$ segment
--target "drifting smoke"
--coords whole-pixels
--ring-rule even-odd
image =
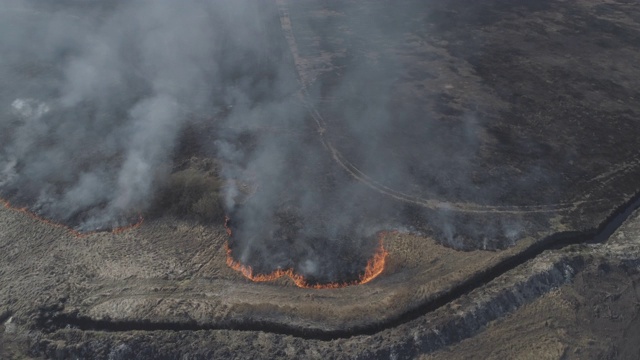
[[[159,183],[171,172],[173,156],[182,131],[195,122],[220,114],[214,133],[199,135],[212,140],[207,151],[221,162],[220,174],[225,182],[221,196],[233,228],[232,249],[235,259],[261,273],[286,268],[318,282],[357,277],[378,245],[377,232],[407,226],[437,233],[442,241],[460,248],[495,248],[506,244],[486,243],[496,235],[515,241],[523,224],[492,223],[477,237],[477,222],[456,218],[445,209],[423,209],[378,191],[352,174],[359,171],[388,189],[400,189],[414,197],[490,203],[501,184],[487,185],[480,196],[471,180],[481,148],[478,140],[483,128],[473,115],[461,115],[456,123],[431,121],[420,104],[407,108],[394,95],[398,80],[407,74],[393,54],[407,28],[396,20],[426,6],[418,2],[391,11],[387,8],[345,2],[332,5],[345,14],[353,35],[339,67],[310,85],[296,66],[289,41],[283,34],[280,9],[273,2],[206,0],[65,1],[7,0],[0,11],[0,103],[6,111],[0,117],[0,195],[52,219],[76,225],[81,230],[111,228],[126,222],[149,206]],[[340,26],[302,21],[295,25],[328,47]],[[322,108],[322,127],[311,114],[313,108]],[[343,156],[354,166],[349,172],[337,159]],[[456,237],[461,230],[472,239],[465,242]]]
[[[0,100],[6,110],[0,121],[0,192],[15,202],[29,204],[33,211],[57,220],[75,223],[82,231],[116,226],[147,207],[158,182],[171,168],[170,160],[179,134],[194,114],[213,114],[220,110],[228,93],[227,87],[234,76],[242,78],[242,59],[257,55],[261,39],[255,36],[259,32],[261,5],[247,2],[146,0],[93,2],[81,1],[48,2],[44,1],[12,0],[3,3],[0,27],[0,70],[3,82]]]

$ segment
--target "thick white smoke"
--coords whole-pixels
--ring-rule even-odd
[[[0,103],[7,110],[0,118],[0,193],[14,201],[29,204],[34,211],[57,220],[75,223],[81,229],[90,230],[117,226],[148,206],[157,182],[165,176],[180,132],[195,114],[211,114],[219,111],[230,88],[227,70],[256,49],[259,40],[252,37],[259,26],[260,6],[254,6],[248,1],[188,1],[153,0],[88,2],[84,1],[51,2],[32,0],[10,0],[0,11],[0,52],[7,55],[0,58],[0,71],[3,81]]]
[[[482,124],[472,115],[448,116],[436,121],[428,117],[423,99],[404,104],[402,78],[417,76],[404,69],[401,54],[408,31],[425,31],[424,24],[400,21],[427,5],[417,2],[387,7],[355,2],[329,3],[336,16],[324,23],[304,16],[304,4],[289,29],[302,35],[309,44],[293,44],[283,33],[281,13],[275,1],[231,0],[129,0],[82,1],[6,0],[0,10],[0,96],[0,158],[0,196],[25,205],[44,216],[75,225],[82,230],[106,229],[124,224],[149,206],[159,185],[170,173],[183,130],[193,127],[196,139],[209,139],[204,151],[220,163],[219,174],[224,181],[221,198],[234,226],[233,250],[238,260],[254,265],[259,272],[288,267],[322,281],[357,275],[377,245],[376,231],[405,226],[439,232],[436,236],[453,247],[500,247],[492,238],[506,235],[513,242],[521,228],[497,221],[482,229],[482,235],[465,243],[457,233],[478,234],[477,222],[444,209],[435,210],[406,204],[366,183],[372,179],[381,187],[422,199],[440,199],[489,204],[503,184],[477,184],[471,179],[480,172]],[[309,58],[333,57],[308,73],[293,61],[292,46]],[[322,127],[309,114],[314,106],[321,111]],[[342,156],[354,166],[347,171],[336,157]]]

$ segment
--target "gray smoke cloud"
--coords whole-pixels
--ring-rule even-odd
[[[493,239],[506,237],[510,245],[528,225],[516,217],[482,225],[445,207],[425,208],[397,198],[398,190],[412,198],[487,203],[497,200],[505,184],[485,182],[482,192],[473,180],[481,166],[483,125],[473,114],[460,114],[455,121],[431,121],[421,104],[402,104],[397,86],[401,78],[411,76],[395,55],[410,24],[398,21],[425,8],[419,1],[392,8],[344,1],[330,5],[344,16],[340,26],[296,17],[295,29],[325,47],[345,47],[344,56],[334,60],[334,68],[311,82],[293,60],[290,39],[284,34],[277,2],[202,0],[66,1],[6,0],[0,13],[0,104],[5,111],[0,116],[0,194],[47,217],[73,224],[82,230],[106,229],[123,224],[150,205],[159,183],[171,172],[173,156],[185,128],[216,117],[216,124],[198,135],[209,140],[207,154],[218,159],[224,184],[221,195],[235,231],[231,245],[235,258],[262,273],[288,267],[318,282],[353,278],[361,271],[377,245],[376,234],[382,230],[401,228],[434,233],[443,243],[458,248],[494,248],[506,245]],[[332,43],[340,33],[351,34],[348,44]],[[300,46],[300,52],[316,52]],[[459,232],[472,240],[460,239]]]
[[[143,0],[135,1],[64,1],[52,3],[44,1],[11,0],[3,3],[0,26],[0,72],[3,82],[0,100],[5,110],[0,123],[2,142],[0,149],[0,191],[15,201],[29,204],[34,211],[57,220],[76,222],[81,229],[88,230],[117,226],[148,205],[157,183],[171,167],[170,160],[180,132],[195,114],[215,113],[224,102],[232,71],[242,75],[236,62],[259,50],[260,6],[248,2]]]

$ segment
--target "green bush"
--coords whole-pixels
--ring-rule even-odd
[[[205,170],[193,167],[189,167],[171,174],[168,180],[160,189],[156,197],[155,203],[151,208],[150,212],[152,216],[171,215],[181,218],[186,218],[206,222],[213,220],[220,220],[224,215],[224,211],[220,199],[219,194],[221,182],[213,170]]]

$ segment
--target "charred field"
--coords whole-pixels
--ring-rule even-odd
[[[479,358],[637,358],[640,266],[640,184],[640,121],[640,8],[632,1],[374,1],[252,1],[187,0],[180,7],[169,1],[74,1],[10,0],[0,16],[0,68],[0,358]]]

